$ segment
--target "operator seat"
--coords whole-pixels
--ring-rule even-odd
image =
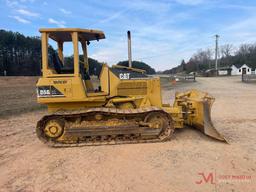
[[[58,55],[58,54],[55,53],[57,52],[53,52],[52,57],[52,59],[55,71],[59,74],[61,74],[63,66],[63,64]]]

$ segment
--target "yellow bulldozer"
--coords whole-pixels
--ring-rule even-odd
[[[76,28],[40,28],[42,45],[42,76],[37,83],[37,99],[39,103],[47,105],[49,114],[43,117],[37,122],[36,133],[39,139],[48,145],[54,147],[93,145],[154,142],[169,141],[175,129],[183,128],[187,126],[191,126],[200,130],[207,135],[219,140],[225,141],[225,139],[214,127],[211,121],[210,112],[214,98],[205,93],[196,90],[192,90],[182,93],[176,93],[175,100],[173,105],[162,103],[161,92],[160,77],[148,77],[144,70],[116,65],[109,67],[103,63],[99,78],[100,86],[94,88],[89,72],[89,66],[87,52],[87,47],[91,41],[97,41],[106,37],[102,31]],[[65,62],[63,54],[63,45],[67,42],[71,42],[73,49],[73,66],[69,67],[65,66]],[[51,52],[49,49],[49,41],[56,42],[57,51]],[[81,54],[83,55],[83,60],[78,59]]]

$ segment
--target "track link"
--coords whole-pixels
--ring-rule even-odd
[[[36,131],[38,138],[44,143],[51,147],[75,147],[84,146],[107,145],[121,144],[142,143],[162,142],[170,139],[174,131],[172,120],[168,113],[157,107],[147,107],[149,108],[129,109],[105,108],[92,108],[80,110],[64,111],[58,111],[52,114],[44,116],[42,119],[38,121]],[[63,130],[58,131],[58,137],[49,137],[49,134],[45,133],[49,122],[59,123]],[[59,133],[63,134],[59,137]],[[114,126],[110,127],[112,123]]]

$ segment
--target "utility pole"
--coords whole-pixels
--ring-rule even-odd
[[[218,74],[218,40],[220,36],[216,34],[215,36],[216,40],[215,55],[215,63],[216,77]]]

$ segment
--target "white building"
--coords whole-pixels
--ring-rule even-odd
[[[248,74],[252,74],[252,68],[251,68],[245,64],[240,65],[238,64],[234,65],[231,66],[232,72],[231,70],[231,75],[237,75]]]

